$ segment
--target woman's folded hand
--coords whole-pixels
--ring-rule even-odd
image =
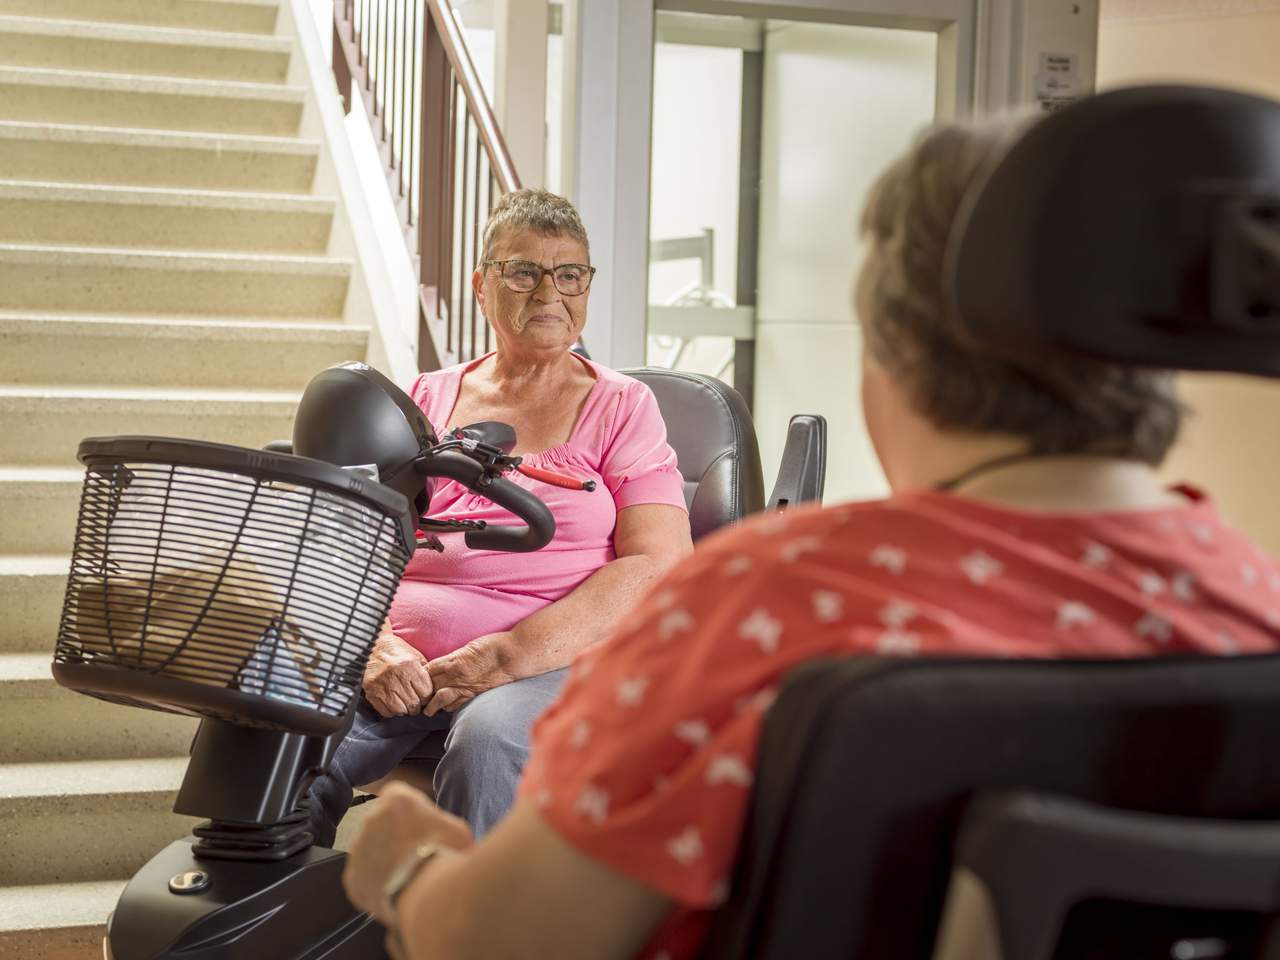
[[[502,642],[510,639],[510,634],[491,634],[479,638],[447,655],[430,661],[429,670],[434,694],[427,703],[424,713],[430,717],[440,710],[454,712],[481,692],[515,680],[503,670],[500,650]]]
[[[365,696],[378,713],[385,717],[392,717],[419,714],[432,695],[433,686],[426,659],[416,648],[384,628],[375,644],[364,671],[363,686]]]

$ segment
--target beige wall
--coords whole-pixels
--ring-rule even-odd
[[[1280,98],[1280,0],[1103,0],[1099,42],[1099,89],[1144,82],[1192,82],[1227,86]],[[1229,519],[1256,539],[1269,551],[1280,555],[1280,512],[1275,491],[1280,480],[1280,440],[1275,425],[1280,422],[1280,383],[1240,377],[1185,375],[1182,394],[1194,413],[1166,471],[1171,480],[1186,480],[1211,492]]]

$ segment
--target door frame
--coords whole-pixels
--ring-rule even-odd
[[[577,204],[591,238],[594,262],[603,267],[593,284],[589,323],[584,336],[594,358],[613,368],[643,366],[646,357],[651,138],[655,25],[657,11],[711,14],[758,19],[777,19],[927,31],[938,34],[937,117],[945,120],[973,113],[977,80],[978,29],[981,0],[565,0],[563,24],[566,59],[565,126],[570,142],[564,165],[566,192]]]

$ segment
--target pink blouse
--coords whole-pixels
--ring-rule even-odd
[[[419,550],[410,561],[389,612],[393,631],[431,659],[442,656],[483,635],[510,629],[535,611],[563,597],[616,556],[613,539],[618,511],[638,504],[664,504],[686,509],[683,480],[652,390],[639,381],[579,357],[596,379],[568,441],[542,452],[524,455],[526,464],[598,482],[595,492],[571,491],[510,473],[507,478],[537,494],[549,507],[558,524],[553,541],[535,554],[519,554],[467,549],[460,533],[443,534],[444,553]],[[463,379],[484,358],[418,376],[409,392],[440,435],[459,425],[450,422]],[[440,519],[482,519],[494,524],[515,523],[510,513],[452,480],[432,479],[429,517]]]

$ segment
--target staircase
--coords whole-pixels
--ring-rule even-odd
[[[253,446],[288,435],[296,397],[313,372],[337,361],[367,357],[371,300],[353,249],[353,240],[288,0],[0,0],[0,617],[0,958],[100,958],[103,924],[127,878],[165,843],[188,832],[189,821],[169,812],[195,722],[183,718],[111,705],[62,691],[49,674],[82,473],[74,459],[83,436],[134,433],[184,436]]]

